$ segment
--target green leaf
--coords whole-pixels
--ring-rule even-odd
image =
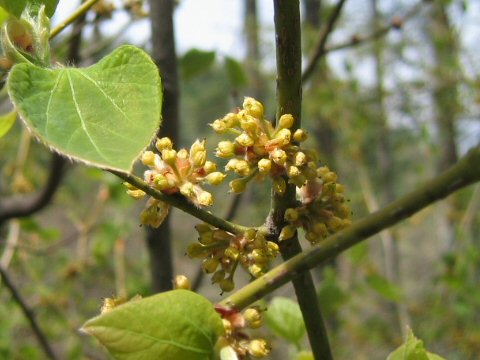
[[[17,112],[14,110],[4,115],[0,115],[0,138],[1,138],[7,134],[14,124],[17,117]]]
[[[122,46],[93,66],[84,69],[70,68],[46,69],[29,64],[18,64],[13,67],[8,78],[8,87],[10,96],[24,122],[41,141],[64,155],[97,167],[128,172],[136,158],[149,143],[159,126],[161,114],[161,81],[156,66],[146,53],[134,46]]]
[[[45,5],[45,12],[48,17],[51,17],[54,13],[58,4],[58,0],[0,0],[0,6],[6,10],[9,13],[13,15],[18,18],[19,18],[25,8],[27,4],[31,5],[31,9],[39,11],[38,10],[41,5]]]
[[[230,83],[233,88],[240,88],[246,86],[248,82],[247,77],[244,70],[242,66],[238,61],[233,58],[227,56],[225,59],[225,66],[227,73],[228,78]]]
[[[416,338],[413,333],[411,329],[408,329],[408,333],[406,342],[399,347],[388,356],[386,360],[446,360],[441,357],[435,354],[427,352],[422,341]]]
[[[139,300],[125,303],[90,320],[85,323],[82,330],[96,337],[117,360],[177,360],[181,359],[198,360],[211,360],[214,355],[214,347],[218,337],[223,333],[223,326],[220,316],[216,313],[212,304],[205,298],[193,292],[185,290],[173,290]]]
[[[3,25],[4,21],[8,19],[9,15],[9,13],[4,9],[0,7],[0,26]]]
[[[215,59],[215,52],[211,51],[209,52],[196,49],[190,49],[180,60],[180,65],[182,74],[185,80],[189,80],[205,72],[210,68],[213,63]]]
[[[275,297],[270,303],[268,307],[268,311],[265,312],[266,322],[269,327],[276,335],[281,337],[294,344],[298,344],[304,336],[305,332],[305,327],[301,311],[298,304],[296,302],[284,297]]]
[[[385,278],[377,274],[372,274],[367,276],[366,280],[368,285],[373,289],[380,295],[386,299],[394,302],[398,302],[402,300],[402,293],[400,289]]]

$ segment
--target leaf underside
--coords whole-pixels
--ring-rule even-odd
[[[161,109],[161,83],[157,68],[146,53],[134,46],[122,46],[93,66],[81,69],[73,68],[45,69],[29,64],[16,64],[9,75],[8,83],[9,93],[22,119],[33,133],[43,142],[64,155],[97,167],[129,172],[133,163],[152,138],[160,123]]]
[[[174,290],[124,304],[88,321],[84,326],[82,330],[96,337],[109,351],[118,360],[178,360],[182,359],[197,360],[209,360],[213,358],[213,351],[216,340],[223,330],[221,319],[207,299],[193,292],[184,290]]]

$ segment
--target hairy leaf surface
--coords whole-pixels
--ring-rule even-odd
[[[128,172],[135,160],[150,141],[159,125],[161,114],[161,82],[156,66],[145,52],[133,46],[122,46],[93,66],[81,69],[71,68],[46,69],[29,64],[16,64],[9,75],[8,84],[9,94],[21,117],[34,134],[42,141],[57,151],[75,159],[97,167]]]
[[[178,360],[182,359],[197,360],[209,360],[214,358],[214,347],[218,337],[224,331],[220,316],[216,313],[212,304],[205,298],[193,292],[185,290],[173,290],[136,301],[126,303],[90,320],[83,326],[82,330],[96,337],[109,351],[117,360]]]

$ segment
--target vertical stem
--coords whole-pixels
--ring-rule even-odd
[[[302,83],[301,76],[301,36],[299,4],[299,0],[274,0],[274,14],[276,42],[277,82],[277,121],[282,114],[292,114],[295,119],[294,130],[300,126],[301,116]],[[311,274],[307,271],[292,280],[298,302],[304,318],[313,354],[316,360],[331,360],[332,356],[322,316],[318,304],[316,292]],[[272,191],[272,207],[266,225],[271,235],[278,236],[284,223],[283,216],[285,210],[295,204],[295,185],[289,185],[285,194],[281,197]],[[279,244],[283,259],[287,260],[302,252],[297,236]]]

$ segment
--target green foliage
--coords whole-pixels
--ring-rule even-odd
[[[16,111],[12,111],[6,114],[0,115],[0,138],[1,138],[7,134],[12,127],[15,122],[17,116],[17,112]]]
[[[206,72],[210,69],[215,59],[215,51],[204,51],[196,49],[190,49],[180,60],[180,66],[183,78],[186,80],[189,80]]]
[[[428,352],[425,348],[423,342],[415,337],[411,329],[409,329],[406,341],[404,343],[388,356],[386,360],[446,360],[441,357],[437,355]]]
[[[248,82],[247,77],[242,65],[238,61],[231,57],[226,56],[224,62],[225,67],[229,81],[232,87],[232,88],[236,89],[241,88],[246,86]]]
[[[298,344],[303,338],[305,334],[305,327],[301,311],[298,304],[290,299],[282,297],[275,297],[269,304],[267,313],[265,312],[266,323],[275,335],[280,336],[291,343]]]
[[[96,337],[109,351],[118,360],[155,360],[159,359],[170,360],[186,359],[193,360],[208,360],[213,358],[215,343],[223,331],[222,321],[210,302],[201,296],[190,291],[184,290],[174,290],[139,300],[130,302],[109,310],[85,323],[82,330]]]
[[[366,279],[367,284],[380,295],[386,299],[391,301],[398,302],[402,300],[402,294],[400,289],[396,286],[390,282],[384,277],[380,275],[376,274],[369,274]]]
[[[312,352],[308,351],[302,351],[298,353],[295,356],[294,360],[315,360],[313,356]]]
[[[33,11],[38,10],[41,5],[45,5],[45,11],[47,16],[51,17],[54,13],[56,9],[59,0],[0,0],[0,6],[14,16],[19,17],[27,6],[30,5]]]
[[[74,159],[102,168],[113,169],[128,172],[135,160],[151,139],[159,125],[161,110],[161,83],[156,66],[145,52],[132,46],[122,46],[93,66],[83,69],[69,68],[45,69],[26,63],[14,66],[8,80],[9,93],[21,117],[34,134],[43,142],[54,149]]]

